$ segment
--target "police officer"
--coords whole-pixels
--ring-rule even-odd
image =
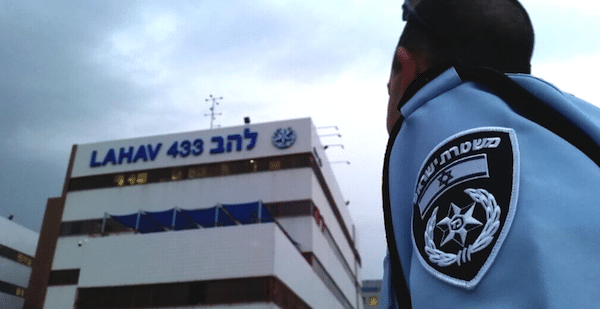
[[[388,88],[389,96],[387,125],[390,136],[385,159],[383,181],[384,214],[389,253],[385,260],[381,308],[581,308],[599,307],[600,301],[600,114],[599,109],[529,74],[534,37],[531,22],[525,9],[515,0],[407,0],[403,6],[403,19],[407,22],[394,55]]]

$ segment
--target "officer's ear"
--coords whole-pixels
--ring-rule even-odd
[[[421,73],[423,64],[419,55],[409,51],[404,47],[400,46],[396,49],[394,61],[392,65],[392,72],[396,72],[398,74],[402,77],[403,84],[406,84],[405,87],[408,87],[419,75]]]
[[[399,107],[398,105],[408,86],[419,76],[420,70],[419,61],[413,54],[403,47],[401,46],[396,49],[394,56],[390,76],[390,78],[387,86],[389,95],[387,121],[387,126],[388,132],[391,132],[392,127],[400,117]]]

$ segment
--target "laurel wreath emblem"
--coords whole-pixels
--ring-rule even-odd
[[[436,264],[441,267],[446,267],[456,263],[458,266],[471,260],[471,255],[486,248],[492,242],[493,238],[499,227],[500,223],[500,217],[501,209],[497,204],[494,196],[484,189],[475,189],[469,188],[464,191],[476,202],[481,204],[484,208],[486,212],[486,222],[482,231],[476,240],[469,246],[460,250],[455,254],[442,251],[437,248],[433,240],[433,231],[435,227],[437,211],[439,207],[434,209],[430,218],[428,221],[424,235],[425,241],[425,250],[431,262]]]

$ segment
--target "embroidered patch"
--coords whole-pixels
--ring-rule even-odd
[[[461,132],[440,143],[428,156],[420,170],[415,190],[412,226],[413,240],[423,266],[436,277],[446,282],[469,289],[475,288],[493,262],[509,230],[516,208],[519,179],[519,155],[516,134],[512,129],[493,127],[484,127]]]

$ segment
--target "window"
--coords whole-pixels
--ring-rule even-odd
[[[48,284],[49,286],[66,285],[77,285],[79,277],[80,269],[68,269],[66,270],[54,270],[50,272],[49,280]]]
[[[83,288],[78,289],[76,308],[136,308],[184,306],[201,304],[206,305],[263,302],[273,302],[285,308],[311,308],[275,277],[255,277],[253,278],[245,278],[205,281],[161,284],[130,286]]]
[[[279,160],[274,160],[269,162],[269,169],[272,170],[277,170],[281,169],[281,161]]]
[[[103,219],[93,219],[89,220],[73,221],[62,222],[60,226],[59,237],[81,235],[97,236],[102,235],[102,225]],[[104,235],[108,234],[125,233],[133,233],[133,230],[122,225],[115,220],[111,218],[107,218],[106,223],[104,227]]]
[[[221,164],[220,169],[220,175],[226,175],[230,174],[230,171],[229,164]]]
[[[10,295],[14,295],[19,297],[24,298],[26,293],[27,289],[18,286],[10,283],[5,282],[1,280],[0,281],[0,292],[5,293]]]
[[[117,187],[137,185],[167,181],[178,181],[188,179],[207,177],[213,177],[273,170],[309,167],[314,160],[311,153],[289,155],[248,160],[244,160],[202,164],[178,167],[161,168],[149,170],[124,173],[107,174],[81,177],[71,178],[69,181],[68,191],[72,191],[85,190],[99,188]]]
[[[171,176],[171,180],[176,181],[174,180],[179,180],[183,178],[183,170],[178,168],[179,169],[173,169]]]
[[[369,301],[368,304],[372,306],[377,306],[378,304],[378,298],[375,296],[371,296],[373,297],[369,297]]]

